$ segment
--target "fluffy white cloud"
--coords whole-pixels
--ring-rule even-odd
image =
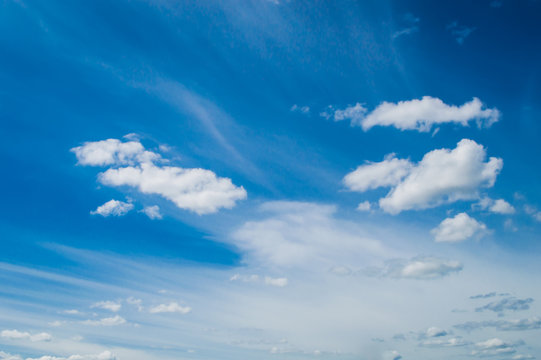
[[[467,127],[470,121],[477,121],[478,126],[484,126],[488,127],[499,120],[500,112],[494,108],[486,108],[478,98],[474,98],[460,106],[446,104],[438,98],[425,96],[421,99],[415,99],[396,103],[384,102],[368,113],[367,109],[359,103],[341,110],[335,110],[333,116],[335,121],[350,120],[353,126],[360,126],[366,131],[375,126],[393,126],[401,130],[417,130],[421,132],[430,131],[433,126],[446,123],[456,123]],[[322,116],[329,115],[326,111]]]
[[[486,225],[472,218],[467,213],[460,213],[451,218],[447,218],[440,223],[438,227],[434,228],[431,232],[434,237],[436,242],[460,242],[476,236],[480,237],[486,233],[487,229]]]
[[[38,358],[28,358],[25,360],[116,360],[117,358],[109,351],[104,351],[104,352],[97,354],[85,355],[81,355],[77,354],[66,357],[47,356],[43,356]]]
[[[485,341],[476,343],[475,345],[477,349],[472,351],[471,355],[484,356],[488,356],[507,355],[512,354],[516,352],[515,346],[502,340],[498,338],[493,338]]]
[[[386,159],[380,163],[373,163],[362,166],[344,178],[346,184],[351,190],[362,191],[380,186],[391,186],[389,193],[378,201],[380,206],[387,213],[396,214],[405,210],[430,208],[441,204],[470,199],[478,197],[480,188],[492,187],[503,165],[502,159],[493,157],[486,161],[486,151],[484,147],[469,139],[462,139],[455,149],[438,149],[425,154],[422,160],[415,164],[408,165],[409,161],[391,158]]]
[[[413,167],[413,165],[409,160],[403,159],[397,159],[394,154],[388,154],[382,162],[368,162],[364,165],[359,166],[358,168],[344,177],[343,182],[348,189],[361,192],[372,189],[397,185],[404,177],[408,175]]]
[[[126,323],[125,319],[118,315],[117,315],[113,317],[104,318],[97,320],[88,320],[81,322],[85,325],[98,326],[114,326],[121,325]]]
[[[507,214],[507,215],[515,213],[516,210],[513,206],[503,199],[494,200],[490,198],[486,197],[480,200],[479,203],[471,207],[475,208],[479,208],[483,210],[487,210],[493,213],[502,214]]]
[[[462,263],[456,261],[433,257],[416,257],[412,259],[395,259],[387,262],[385,267],[381,268],[370,268],[365,271],[369,275],[407,279],[435,279],[454,273],[461,271],[463,267]]]
[[[191,312],[191,308],[187,306],[182,306],[180,305],[176,302],[172,302],[168,304],[161,304],[154,307],[150,308],[149,312],[152,313],[175,313],[186,314],[190,312]]]
[[[102,184],[110,186],[130,186],[136,188],[144,194],[156,194],[174,202],[177,207],[201,214],[213,213],[222,208],[232,208],[238,200],[246,199],[247,195],[243,187],[236,187],[230,179],[217,177],[215,173],[209,170],[197,168],[189,169],[171,166],[162,166],[157,162],[163,162],[160,155],[150,151],[146,151],[140,142],[136,141],[121,142],[115,138],[101,141],[84,143],[82,146],[71,149],[77,155],[79,165],[103,166],[105,165],[112,166],[104,172],[99,174],[99,180]],[[121,209],[128,210],[126,203],[120,203],[112,200],[93,212],[105,216],[112,214],[115,215],[115,208],[122,215]],[[149,209],[150,216],[156,216],[156,209]]]
[[[160,214],[160,209],[158,205],[155,205],[151,206],[147,206],[141,211],[151,219],[153,220],[156,219],[162,219],[163,217],[161,213]]]
[[[91,308],[99,308],[108,310],[113,312],[117,312],[121,309],[122,305],[120,303],[112,301],[100,301],[91,305]]]
[[[246,192],[243,187],[237,187],[227,178],[219,178],[213,171],[202,169],[186,169],[168,166],[160,167],[150,163],[143,163],[136,167],[125,167],[117,169],[109,169],[99,175],[99,180],[102,184],[110,186],[130,186],[135,187],[144,194],[158,194],[175,203],[177,207],[193,211],[199,214],[215,213],[220,208],[232,208],[238,200],[246,199]]]
[[[427,337],[439,337],[443,336],[448,335],[447,331],[444,330],[436,327],[431,327],[426,330],[425,335]]]
[[[430,347],[455,347],[469,345],[470,343],[461,338],[457,337],[452,338],[442,339],[441,338],[425,340],[420,343],[421,346]]]
[[[28,332],[23,332],[16,330],[3,330],[0,334],[0,338],[5,338],[13,340],[29,340],[33,342],[46,341],[51,341],[53,337],[49,334],[44,332],[41,333],[31,334]]]
[[[123,216],[125,215],[134,208],[133,204],[112,199],[100,206],[96,210],[89,212],[93,215],[100,215],[104,217],[113,216]]]
[[[127,165],[142,162],[146,162],[159,159],[159,155],[150,151],[146,151],[141,143],[137,141],[122,142],[117,139],[109,139],[105,140],[92,142],[86,142],[81,146],[70,149],[75,153],[79,165],[99,166],[118,165]]]

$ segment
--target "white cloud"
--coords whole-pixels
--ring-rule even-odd
[[[172,302],[168,304],[161,304],[157,306],[150,308],[149,312],[152,313],[175,313],[186,314],[190,312],[191,312],[191,308],[187,306],[182,306],[180,305],[176,302]]]
[[[136,306],[139,312],[143,311],[142,301],[143,300],[132,297],[130,297],[126,299],[126,301],[128,304]]]
[[[0,359],[5,360],[22,360],[22,358],[20,356],[16,355],[12,355],[8,353],[1,351],[0,352]]]
[[[483,146],[478,144],[474,140],[464,139],[458,143],[456,148],[452,150],[446,149],[437,149],[426,154],[421,161],[414,166],[408,175],[383,198],[379,202],[381,208],[388,213],[396,214],[404,210],[417,209],[423,209],[437,206],[441,204],[476,198],[480,187],[492,187],[503,165],[503,161],[498,158],[492,157],[485,163],[486,152]]]
[[[283,287],[287,286],[288,282],[288,279],[286,278],[276,278],[268,277],[269,276],[265,277],[265,284],[278,287]]]
[[[295,112],[299,112],[303,114],[308,114],[310,111],[310,107],[308,106],[300,106],[296,104],[294,104],[290,109],[290,111]]]
[[[100,206],[96,210],[89,212],[93,215],[100,215],[104,217],[113,216],[123,216],[125,215],[134,208],[133,204],[112,199]]]
[[[370,112],[359,103],[341,110],[335,110],[333,116],[335,121],[344,120],[350,120],[352,126],[361,126],[365,132],[375,126],[392,126],[401,130],[416,130],[422,132],[428,132],[435,126],[446,123],[453,123],[468,126],[471,121],[476,121],[479,127],[483,126],[488,127],[499,120],[500,112],[494,108],[487,108],[478,98],[474,98],[460,106],[446,104],[438,98],[424,96],[423,98],[397,102],[398,103],[383,102]],[[329,115],[325,112],[322,116]]]
[[[433,257],[417,257],[410,259],[395,259],[387,262],[384,268],[370,268],[365,272],[369,275],[372,275],[395,278],[410,279],[436,279],[462,270],[463,266],[460,262],[456,261]]]
[[[145,150],[142,144],[138,141],[134,141],[122,142],[117,139],[109,139],[105,140],[92,142],[86,142],[81,146],[70,149],[75,153],[79,165],[97,166],[120,165],[130,165],[141,162],[146,162],[159,159],[159,155],[155,153]]]
[[[78,315],[82,314],[79,310],[73,309],[70,309],[62,311],[62,313],[70,315]]]
[[[146,151],[139,141],[121,142],[115,138],[102,141],[85,143],[79,147],[72,149],[81,165],[107,165],[114,166],[99,174],[98,178],[102,184],[110,186],[130,186],[136,188],[144,194],[156,194],[174,202],[177,207],[201,214],[213,213],[222,208],[232,208],[238,200],[246,199],[247,195],[243,187],[236,187],[230,179],[217,177],[215,173],[209,170],[197,168],[187,169],[179,167],[156,165],[157,160],[161,160],[160,155],[150,151]],[[93,212],[105,216],[111,214],[115,215],[114,209],[122,205],[119,214],[123,215],[125,211],[131,210],[127,204],[118,202],[112,200]]]
[[[158,194],[171,201],[179,208],[193,211],[199,214],[215,213],[220,208],[232,208],[238,200],[246,199],[246,192],[243,187],[237,187],[227,178],[219,178],[213,171],[202,169],[186,169],[168,166],[159,167],[149,163],[144,163],[137,167],[127,167],[116,169],[109,169],[99,175],[99,180],[102,184],[112,186],[130,186],[135,187],[144,194]]]
[[[43,356],[38,358],[28,358],[25,360],[116,360],[117,358],[109,351],[105,351],[99,354],[85,355],[81,355],[77,354],[66,357],[47,356]]]
[[[264,216],[261,220],[248,221],[235,231],[232,235],[231,241],[244,252],[246,261],[261,265],[284,267],[299,266],[323,266],[327,268],[333,266],[372,260],[376,256],[383,256],[384,250],[380,242],[363,235],[365,231],[354,223],[338,220],[333,217],[337,207],[311,203],[278,201],[263,204],[259,209]]]
[[[394,186],[400,183],[403,178],[408,175],[413,167],[413,165],[409,160],[403,159],[397,159],[394,154],[388,154],[382,162],[368,162],[364,165],[359,166],[358,168],[344,177],[343,182],[349,190],[362,192],[370,189],[374,189],[380,187]]]
[[[483,356],[508,355],[516,352],[514,345],[506,342],[498,338],[493,338],[485,341],[476,343],[477,350],[472,350],[472,355]]]
[[[23,332],[16,330],[3,330],[0,334],[0,338],[6,338],[12,340],[29,340],[33,342],[47,341],[51,341],[53,337],[49,334],[44,332],[41,333],[31,334],[28,332]]]
[[[443,338],[432,339],[426,340],[420,343],[421,346],[430,347],[456,347],[463,346],[471,344],[461,338],[455,337],[454,338],[450,338],[442,339]]]
[[[479,237],[487,233],[487,229],[486,225],[472,218],[467,213],[460,213],[451,218],[447,218],[440,223],[438,227],[434,228],[431,232],[434,237],[436,242],[460,242],[471,238],[475,236]]]
[[[469,139],[464,139],[457,143],[456,149],[437,149],[425,154],[422,160],[415,164],[408,160],[395,158],[393,154],[386,157],[382,162],[363,165],[345,176],[344,183],[349,189],[360,192],[379,187],[392,187],[387,195],[379,200],[380,207],[388,213],[395,214],[405,210],[430,208],[446,203],[475,198],[479,196],[479,188],[486,187],[492,187],[503,165],[502,159],[493,157],[486,161],[486,151],[484,147]]]
[[[359,211],[370,211],[371,209],[371,203],[369,201],[365,201],[358,204],[357,209]]]
[[[524,208],[525,212],[529,215],[535,220],[541,222],[541,211],[539,211],[534,207],[529,205],[525,205]]]
[[[160,209],[158,205],[155,205],[151,206],[147,206],[141,211],[151,219],[153,220],[156,219],[162,219],[163,217],[161,213],[160,214]]]
[[[513,206],[503,199],[494,200],[490,198],[486,197],[480,200],[479,203],[475,204],[472,208],[479,208],[483,210],[487,210],[493,213],[502,214],[507,214],[507,215],[515,213],[516,210]]]
[[[113,312],[117,312],[121,309],[122,305],[120,303],[112,301],[100,301],[91,305],[91,308],[99,308],[108,310]]]
[[[425,335],[427,337],[439,337],[443,336],[448,335],[447,331],[444,330],[436,327],[431,327],[426,330]]]
[[[98,326],[114,326],[121,325],[126,323],[125,319],[118,315],[117,315],[113,317],[104,318],[97,320],[88,320],[81,322],[85,325]]]

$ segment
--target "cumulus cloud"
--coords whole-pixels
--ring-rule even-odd
[[[456,328],[463,330],[472,330],[486,328],[495,328],[502,331],[521,331],[537,329],[541,329],[541,318],[537,317],[530,318],[511,320],[500,320],[478,321],[473,321],[467,322],[460,324],[455,325]]]
[[[343,180],[344,185],[349,189],[353,191],[362,192],[373,189],[398,185],[411,171],[414,166],[409,160],[396,158],[394,154],[388,154],[382,162],[368,162],[345,176]]]
[[[373,268],[367,269],[366,273],[369,275],[381,276],[394,278],[411,279],[434,279],[443,277],[447,275],[461,271],[464,267],[460,262],[456,261],[432,257],[416,257],[412,259],[397,259],[388,261],[385,267],[381,268]]]
[[[477,349],[472,351],[471,355],[483,356],[487,356],[508,355],[516,352],[514,345],[506,342],[498,338],[493,338],[485,341],[479,342],[475,344]]]
[[[243,187],[236,187],[229,178],[219,178],[213,171],[197,168],[188,169],[172,166],[162,166],[161,155],[145,150],[141,143],[137,141],[122,142],[116,139],[109,139],[101,141],[84,143],[82,146],[71,149],[77,155],[79,165],[103,166],[107,165],[112,167],[99,174],[98,179],[104,185],[117,187],[124,186],[134,187],[144,194],[154,194],[159,195],[173,202],[177,207],[191,211],[201,215],[215,212],[222,208],[232,208],[238,200],[245,199],[247,195]],[[108,202],[102,211],[106,214],[109,208],[114,208],[119,204]]]
[[[473,209],[477,208],[498,214],[503,214],[507,215],[515,213],[516,210],[513,206],[503,199],[498,199],[494,200],[490,198],[486,197],[480,200],[479,203],[473,205]]]
[[[160,156],[154,152],[146,151],[141,143],[137,141],[133,141],[123,142],[117,139],[109,139],[105,140],[92,142],[86,142],[81,146],[70,149],[75,153],[79,165],[97,166],[120,165],[131,165],[142,162],[147,162],[158,159]]]
[[[134,208],[133,204],[112,199],[100,206],[96,210],[89,212],[93,215],[100,215],[104,217],[113,216],[123,216],[125,215]]]
[[[3,330],[0,334],[0,338],[6,338],[12,340],[28,340],[33,342],[48,341],[52,341],[52,336],[49,334],[44,332],[40,333],[32,334],[28,332],[23,332],[16,330]]]
[[[180,305],[176,302],[172,302],[168,304],[161,304],[154,307],[150,308],[149,312],[154,314],[155,313],[175,313],[186,314],[190,312],[191,312],[191,308],[187,306],[182,306]]]
[[[487,233],[486,225],[472,218],[467,213],[460,213],[451,218],[447,218],[440,223],[438,227],[434,228],[431,232],[434,237],[436,242],[460,242],[471,238],[475,236],[480,237]]]
[[[91,308],[99,308],[108,310],[113,312],[117,312],[121,309],[122,305],[118,302],[110,301],[101,301],[91,305]]]
[[[425,154],[422,160],[415,164],[403,159],[395,159],[392,155],[379,163],[370,163],[362,166],[344,177],[344,182],[350,190],[361,192],[381,186],[392,188],[387,195],[379,200],[380,207],[388,213],[395,214],[405,210],[430,208],[445,203],[450,203],[460,200],[466,200],[475,198],[479,196],[479,189],[492,187],[503,165],[502,159],[493,157],[486,161],[486,151],[484,147],[469,139],[464,139],[457,143],[456,149],[437,149]]]
[[[161,213],[160,214],[160,209],[158,205],[154,205],[152,206],[148,206],[143,208],[142,212],[146,215],[151,219],[153,220],[158,219],[162,219],[163,217]]]
[[[491,302],[481,307],[476,308],[476,311],[479,312],[486,311],[486,310],[495,312],[500,314],[508,310],[512,311],[516,311],[527,310],[530,308],[530,304],[535,300],[531,298],[521,299],[512,297],[508,297],[497,301]]]
[[[370,211],[372,208],[371,203],[369,201],[365,201],[358,204],[357,209],[359,211],[367,212],[365,211]]]
[[[104,318],[97,320],[87,320],[82,322],[82,324],[86,325],[95,326],[114,326],[121,325],[126,323],[125,319],[118,315],[117,315],[113,317]]]
[[[424,336],[429,337],[439,337],[448,335],[448,332],[445,330],[435,327],[431,327],[427,329],[424,335]]]
[[[401,130],[416,130],[420,132],[428,132],[435,126],[447,123],[453,123],[468,126],[470,122],[475,121],[479,127],[489,127],[499,120],[500,112],[495,108],[487,108],[478,98],[474,98],[460,106],[445,104],[441,99],[428,96],[424,96],[423,98],[397,102],[398,103],[383,102],[370,112],[362,105],[358,103],[354,105],[341,110],[334,110],[333,117],[335,121],[349,120],[352,126],[361,126],[363,130],[367,131],[375,126],[392,126]],[[322,116],[331,115],[325,111]]]

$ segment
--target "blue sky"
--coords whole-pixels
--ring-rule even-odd
[[[538,339],[541,327],[539,241],[541,231],[540,136],[539,20],[541,5],[535,0],[439,1],[336,1],[304,2],[292,0],[198,1],[43,1],[5,0],[0,2],[0,155],[3,166],[0,226],[0,359],[20,360],[231,359],[368,359],[381,360],[450,358],[532,359],[541,357]]]

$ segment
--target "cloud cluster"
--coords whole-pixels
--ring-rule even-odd
[[[115,315],[117,316],[104,318],[97,320],[86,320],[81,323],[85,325],[96,326],[116,326],[121,325],[126,323],[126,320],[122,317],[118,315]]]
[[[529,318],[512,320],[499,320],[477,321],[471,321],[460,324],[455,325],[456,328],[469,331],[472,330],[486,328],[495,328],[502,331],[521,331],[537,329],[541,329],[541,318],[537,317],[533,317]]]
[[[335,109],[333,113],[325,112],[320,115],[328,117],[332,116],[335,121],[349,120],[352,126],[361,126],[365,132],[376,126],[392,126],[401,130],[416,130],[420,132],[428,132],[435,126],[447,123],[453,123],[468,126],[471,121],[475,121],[479,127],[489,127],[499,120],[500,112],[494,108],[487,108],[478,98],[474,98],[460,106],[445,104],[441,99],[428,96],[424,96],[420,99],[414,99],[395,103],[389,102],[383,102],[370,112],[360,102],[344,109]]]
[[[493,213],[505,215],[509,215],[515,213],[516,210],[513,206],[503,199],[498,199],[494,200],[488,197],[484,197],[476,204],[472,206],[474,209],[477,208],[488,211]]]
[[[100,215],[104,217],[113,216],[124,216],[135,207],[132,203],[124,202],[112,199],[100,206],[96,210],[89,212],[93,215]]]
[[[23,332],[13,329],[15,330],[4,330],[0,332],[0,337],[12,340],[28,340],[33,342],[48,341],[52,341],[52,336],[48,333],[43,332],[41,333],[32,334],[28,332]]]
[[[77,354],[66,357],[47,356],[43,356],[38,358],[28,358],[25,360],[116,360],[117,358],[109,351],[104,351],[104,352],[97,354],[85,355],[81,355]]]
[[[344,177],[344,184],[349,190],[361,192],[379,187],[392,187],[387,195],[379,200],[380,207],[386,212],[393,214],[397,214],[405,210],[430,208],[445,203],[450,203],[460,200],[472,199],[479,196],[479,189],[492,187],[503,165],[503,159],[492,157],[486,161],[486,151],[484,147],[472,140],[464,139],[458,142],[455,149],[437,149],[429,152],[417,163],[402,159],[397,159],[392,155],[385,158],[381,163],[366,163]]]
[[[94,142],[87,142],[80,146],[70,150],[76,154],[79,165],[103,166],[111,167],[98,175],[98,180],[104,185],[116,187],[127,186],[135,188],[144,194],[154,194],[159,195],[173,202],[177,207],[191,211],[201,215],[215,212],[222,208],[232,208],[238,201],[246,198],[246,192],[243,187],[236,187],[229,178],[220,178],[214,172],[205,169],[195,168],[188,169],[174,166],[162,166],[161,156],[157,153],[145,150],[142,144],[137,141],[120,142],[117,138]],[[97,209],[95,213],[105,216],[112,214],[125,212],[131,210],[128,205],[113,200]],[[149,210],[151,215],[157,218],[155,210]]]
[[[530,308],[530,304],[535,300],[531,298],[521,299],[512,297],[508,297],[497,301],[491,302],[483,306],[476,308],[476,312],[481,312],[486,310],[495,312],[500,314],[507,310],[514,311],[527,310]]]
[[[176,302],[171,302],[167,304],[161,304],[156,306],[149,309],[149,312],[153,314],[162,313],[176,313],[185,314],[190,313],[192,309],[190,307],[186,306],[182,306],[180,305]]]
[[[486,225],[472,218],[467,213],[460,213],[451,218],[447,218],[444,220],[435,228],[431,232],[434,237],[436,242],[460,242],[474,237],[482,237],[487,231]]]
[[[118,312],[121,308],[122,306],[119,302],[109,301],[100,301],[91,305],[91,308],[99,308],[107,310],[114,312]]]

